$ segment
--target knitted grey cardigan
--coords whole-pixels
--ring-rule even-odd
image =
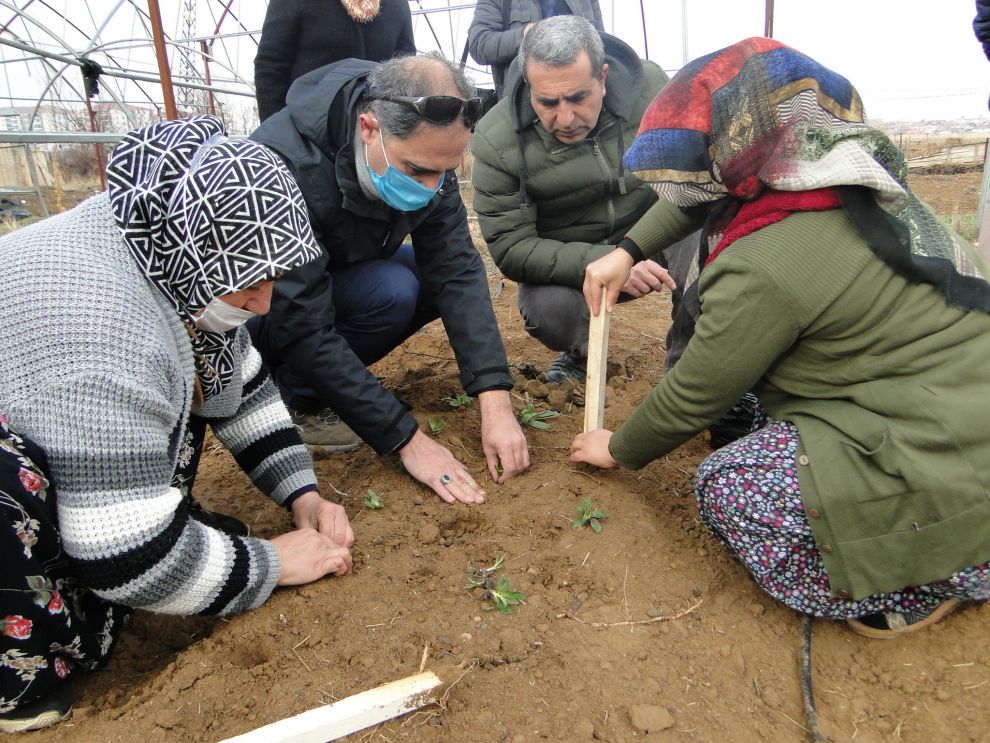
[[[190,412],[195,372],[190,338],[173,308],[141,273],[123,241],[103,193],[65,213],[21,229],[0,240],[0,336],[5,340],[0,362],[0,410],[6,412],[13,427],[45,448],[57,498],[58,525],[64,549],[82,583],[104,598],[132,607],[173,614],[228,614],[259,606],[271,594],[279,574],[279,556],[270,541],[228,535],[189,518],[188,505],[171,485]],[[210,419],[215,435],[232,453],[258,487],[280,505],[292,494],[316,485],[311,460],[244,330],[240,329],[234,381],[223,392],[211,398],[200,414]]]

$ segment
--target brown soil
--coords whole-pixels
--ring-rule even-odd
[[[217,741],[417,672],[426,646],[427,666],[454,683],[444,704],[353,736],[352,740],[482,742],[531,741],[806,740],[799,659],[803,619],[765,596],[697,520],[690,476],[709,449],[703,436],[639,472],[600,472],[567,463],[568,443],[581,428],[583,411],[568,406],[549,431],[528,430],[534,462],[529,472],[499,487],[484,474],[477,408],[453,409],[439,399],[458,391],[456,365],[436,323],[376,367],[388,386],[413,405],[421,424],[434,417],[446,423],[440,438],[489,489],[488,503],[477,507],[446,505],[400,471],[395,459],[381,459],[368,450],[320,459],[316,467],[326,494],[338,487],[357,534],[354,576],[278,591],[262,609],[225,620],[185,619],[137,613],[107,671],[78,678],[76,715],[54,732],[25,735],[25,743],[57,735],[69,741]],[[813,677],[821,732],[832,740],[986,740],[990,652],[985,641],[990,606],[968,609],[926,632],[894,642],[867,641],[835,623],[814,623]],[[625,419],[659,375],[669,308],[666,295],[622,305],[613,320],[610,348],[614,374],[609,386],[606,422],[610,427]],[[273,536],[289,527],[289,516],[259,495],[225,452],[209,447],[196,489],[205,505],[240,517],[261,537]],[[512,364],[529,361],[543,368],[553,355],[525,336],[515,305],[515,288],[492,275],[493,300]],[[501,574],[528,598],[508,616],[484,610],[480,596],[464,589],[467,570],[491,563],[498,554],[507,556]],[[585,496],[607,511],[602,534],[570,527],[575,508]],[[647,732],[634,726],[630,711],[637,705],[651,705],[663,730]],[[518,411],[530,399],[542,410],[549,404],[521,377],[513,400]],[[387,503],[381,511],[366,510],[360,502],[370,487]]]

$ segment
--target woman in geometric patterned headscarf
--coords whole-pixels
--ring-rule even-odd
[[[990,287],[987,267],[967,243],[943,226],[907,187],[903,154],[880,132],[867,126],[859,96],[848,80],[779,42],[755,37],[694,61],[680,71],[649,106],[625,163],[663,198],[631,232],[626,247],[587,267],[584,295],[596,313],[603,288],[611,305],[629,273],[633,254],[652,255],[702,225],[704,229],[698,265],[701,316],[682,357],[620,429],[581,434],[572,443],[572,460],[636,469],[687,441],[724,413],[743,392],[753,389],[768,415],[761,428],[713,453],[700,467],[694,484],[702,518],[770,595],[801,613],[848,621],[861,635],[889,637],[929,625],[963,602],[990,596],[990,389]]]
[[[0,548],[4,618],[0,622],[0,731],[35,729],[65,718],[72,702],[67,677],[75,667],[94,668],[105,662],[127,614],[134,608],[174,614],[228,614],[260,606],[277,584],[296,584],[349,571],[352,533],[343,509],[320,498],[309,456],[242,325],[251,314],[266,312],[274,278],[320,256],[299,190],[280,159],[257,142],[228,139],[220,122],[211,116],[159,123],[131,132],[116,146],[108,166],[109,193],[93,197],[72,210],[17,231],[0,240],[0,333],[6,341],[0,369]],[[207,422],[258,487],[277,503],[291,508],[297,529],[269,540],[250,537],[240,521],[199,509],[189,492]]]

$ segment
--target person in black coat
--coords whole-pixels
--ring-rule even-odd
[[[602,15],[598,0],[478,0],[468,34],[468,48],[474,60],[480,64],[490,65],[497,96],[502,98],[506,73],[517,53],[524,36],[533,25],[543,19],[559,15],[576,15],[590,21],[600,33],[604,30]]]
[[[484,265],[471,240],[455,172],[482,107],[464,76],[445,59],[429,56],[396,58],[380,64],[349,59],[306,73],[290,87],[287,107],[270,117],[250,137],[278,152],[294,174],[308,206],[314,233],[325,251],[321,259],[287,274],[276,283],[269,315],[251,322],[250,330],[306,443],[346,451],[346,442],[333,438],[343,422],[380,454],[397,452],[406,470],[448,502],[481,503],[485,493],[447,449],[419,430],[415,417],[366,369],[430,320],[441,317],[459,367],[461,383],[467,393],[478,398],[483,449],[492,480],[502,482],[530,466],[526,441],[513,412],[508,391],[513,385],[492,307]],[[427,109],[417,109],[414,100],[424,95]]]
[[[260,121],[285,107],[285,97],[291,83],[301,75],[330,63],[348,58],[383,61],[394,56],[416,54],[410,10],[407,0],[270,0],[255,60],[255,85]]]
[[[976,0],[976,15],[973,22],[973,27],[977,38],[981,43],[986,56],[990,61],[990,0]]]

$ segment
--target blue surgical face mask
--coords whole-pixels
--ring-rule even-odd
[[[367,162],[367,145],[365,145],[366,166],[379,197],[387,204],[393,208],[404,212],[411,212],[425,207],[439,190],[443,183],[444,175],[439,178],[437,186],[431,189],[422,185],[390,164],[385,150],[382,132],[379,127],[383,153],[387,167],[383,175],[376,173]]]

